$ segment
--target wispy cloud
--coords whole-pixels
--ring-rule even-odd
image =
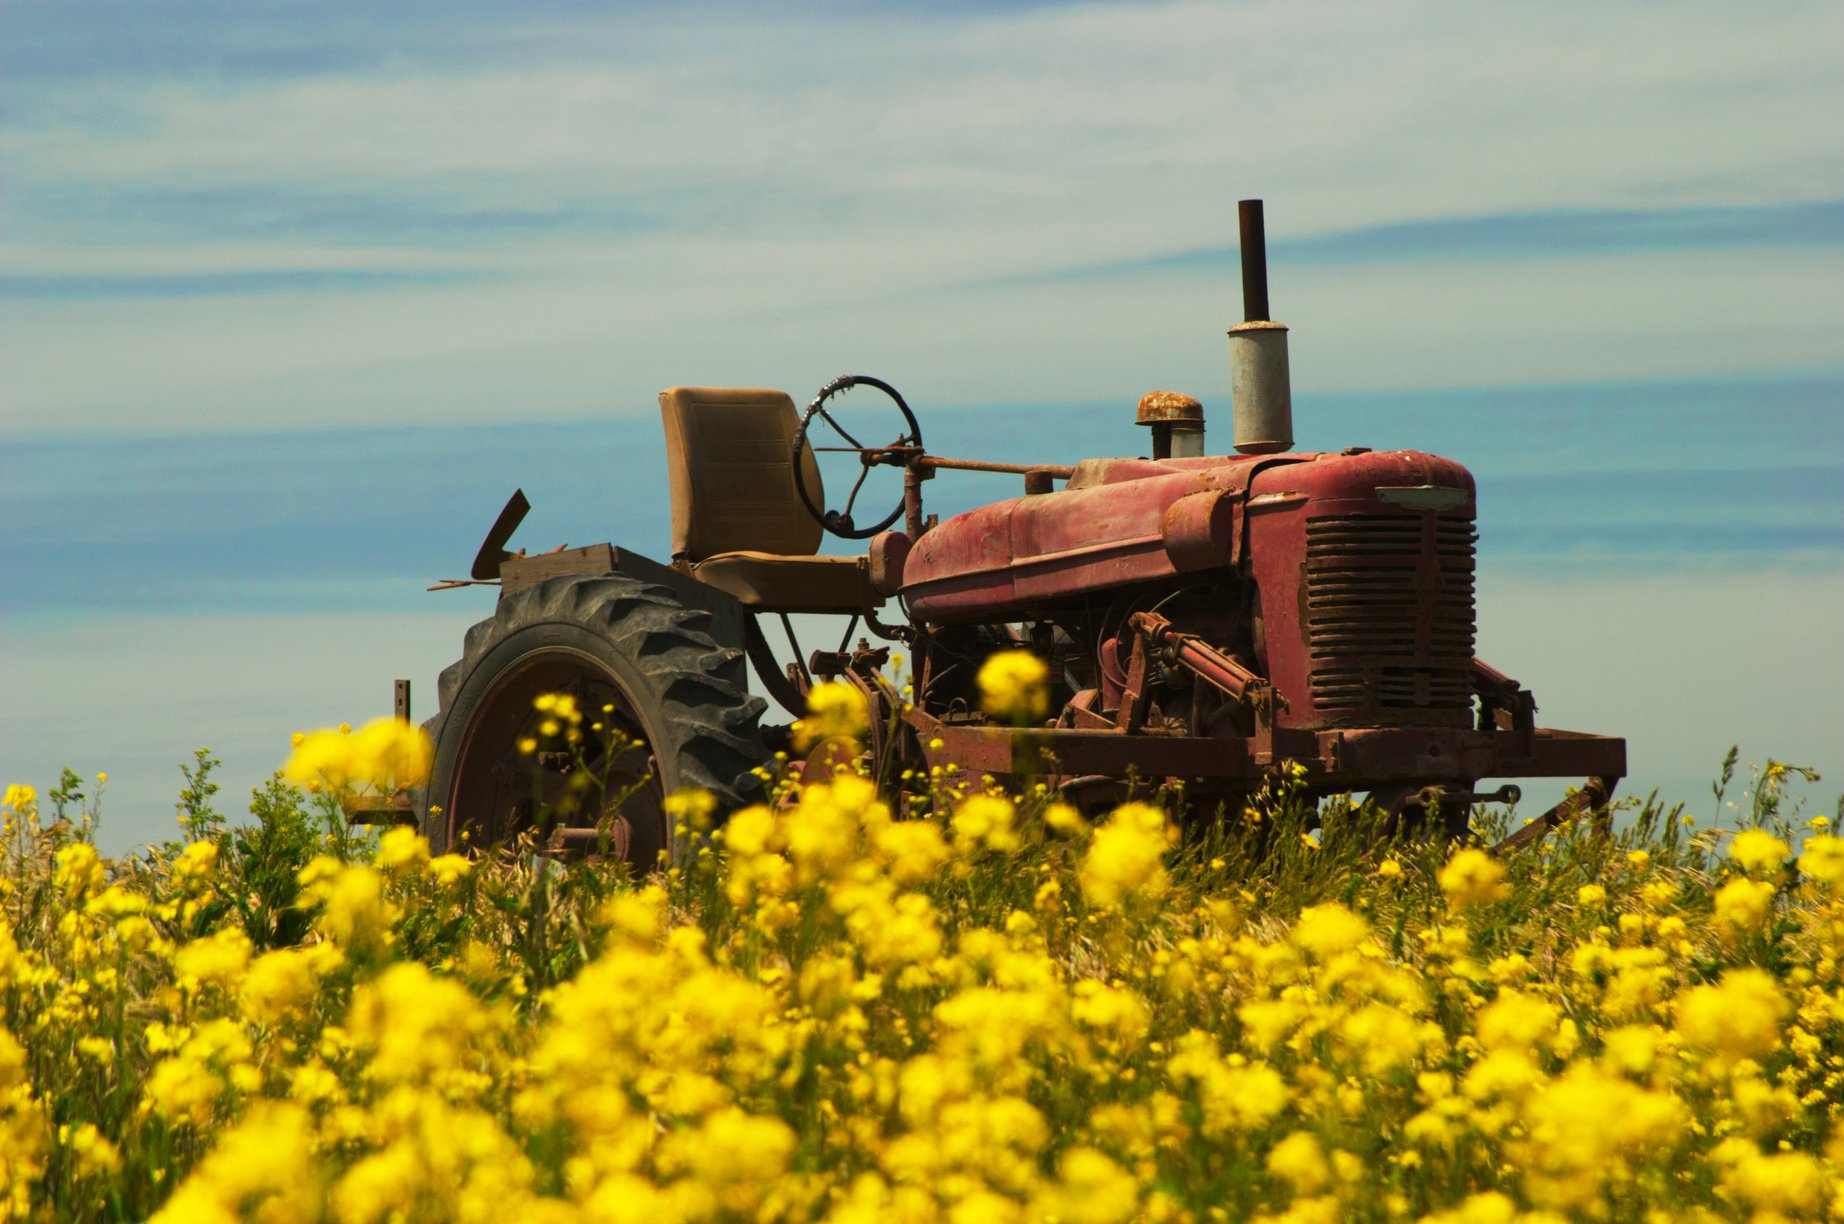
[[[1219,383],[1234,199],[1267,196],[1283,317],[1296,327],[1301,387],[1456,385],[1836,368],[1844,259],[1834,232],[1844,188],[1828,114],[1844,112],[1844,86],[1828,49],[1844,40],[1844,9],[1816,2],[1745,12],[1714,3],[1658,9],[1573,2],[1489,11],[1455,0],[1417,6],[1171,3],[750,6],[132,4],[17,3],[6,16],[20,36],[1,39],[0,348],[6,428],[166,426],[570,418],[601,409],[647,412],[657,387],[690,378],[807,385],[849,364],[927,382],[936,401],[1116,398],[1147,382]]]
[[[105,299],[148,298],[165,299],[252,294],[363,293],[414,286],[457,285],[480,279],[480,274],[454,270],[387,270],[372,268],[338,269],[266,269],[214,273],[118,275],[48,275],[0,276],[0,296],[24,300],[47,299]]]
[[[1667,209],[1565,210],[1417,220],[1268,242],[1270,264],[1280,267],[1310,265],[1329,266],[1423,260],[1518,260],[1656,251],[1704,252],[1744,249],[1844,249],[1844,199],[1735,207],[1703,206]],[[1083,265],[1015,279],[1014,284],[1141,276],[1160,272],[1221,271],[1236,266],[1239,251],[1234,244],[1154,255],[1106,264]]]

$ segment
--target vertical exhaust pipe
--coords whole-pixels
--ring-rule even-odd
[[[1290,383],[1286,326],[1271,320],[1268,294],[1263,207],[1261,199],[1238,202],[1241,266],[1245,321],[1229,330],[1234,447],[1243,454],[1263,454],[1287,451],[1293,444]]]

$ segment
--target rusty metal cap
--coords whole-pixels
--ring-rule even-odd
[[[1178,392],[1161,390],[1146,394],[1139,400],[1136,417],[1136,424],[1143,425],[1172,422],[1193,422],[1201,424],[1203,420],[1203,411],[1200,401]]]

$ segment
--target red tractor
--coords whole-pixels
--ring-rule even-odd
[[[1537,727],[1531,693],[1474,657],[1475,482],[1459,463],[1414,451],[1293,453],[1285,326],[1269,320],[1260,201],[1241,204],[1245,322],[1230,330],[1236,454],[1205,454],[1202,409],[1190,397],[1158,391],[1140,401],[1139,422],[1151,427],[1151,456],[1025,467],[930,455],[914,414],[890,385],[866,376],[835,379],[800,414],[782,391],[677,387],[661,393],[673,511],[670,565],[608,543],[527,557],[503,548],[529,505],[516,492],[476,557],[472,578],[501,584],[496,614],[468,631],[463,657],[441,675],[433,772],[416,812],[435,845],[490,845],[537,826],[557,849],[600,843],[640,865],[673,848],[664,797],[683,787],[704,788],[727,810],[758,795],[758,767],[788,743],[787,728],[762,725],[768,704],[749,684],[798,712],[812,684],[835,678],[859,687],[872,711],[871,759],[887,781],[934,767],[1040,781],[1087,808],[1179,783],[1191,812],[1235,811],[1261,786],[1289,775],[1309,796],[1366,791],[1393,820],[1428,819],[1457,835],[1476,802],[1515,800],[1515,786],[1480,791],[1481,780],[1560,775],[1588,780],[1578,793],[1519,834],[1525,840],[1566,815],[1604,805],[1626,766],[1623,739]],[[989,654],[1023,646],[1047,663],[1053,700],[1040,726],[1004,726],[983,714],[973,681]],[[944,468],[1017,473],[1024,493],[939,522],[923,515],[922,484]],[[846,619],[839,649],[777,662],[761,622],[818,613]],[[895,442],[869,447],[835,397],[853,386],[882,391],[903,421]],[[618,737],[566,744],[559,721],[534,701],[561,692]],[[901,475],[901,500],[877,522],[861,526],[853,506],[867,477],[881,467]],[[849,643],[858,622],[908,649],[914,690],[908,701],[882,672],[889,649]],[[839,510],[825,507],[820,456],[853,455],[854,487]],[[866,555],[817,555],[823,532],[870,543]]]

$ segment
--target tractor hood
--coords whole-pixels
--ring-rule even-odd
[[[1229,566],[1247,574],[1247,514],[1269,508],[1325,513],[1397,513],[1434,510],[1471,517],[1474,507],[1474,481],[1461,465],[1420,451],[1350,452],[1162,459],[1091,459],[1078,464],[1064,489],[986,505],[943,522],[916,541],[904,562],[902,592],[912,617],[937,624],[1027,617],[1035,607],[1101,590],[1169,579],[1185,573]]]

